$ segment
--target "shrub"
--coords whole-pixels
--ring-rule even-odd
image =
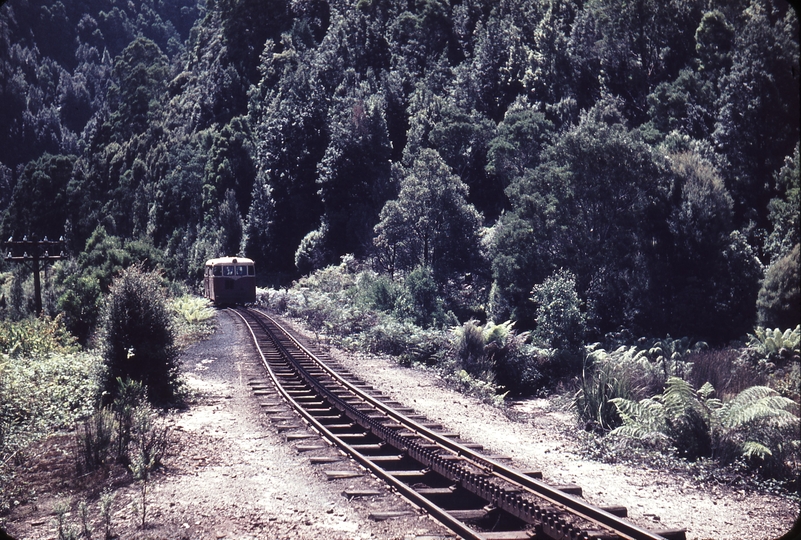
[[[764,386],[756,386],[743,390],[733,399],[713,411],[713,418],[715,423],[716,455],[720,460],[729,461],[739,456],[746,458],[752,465],[760,467],[767,476],[782,477],[797,476],[798,470],[799,430],[798,404],[789,399],[779,396],[775,390]]]
[[[12,493],[13,477],[15,469],[30,443],[58,429],[62,429],[91,414],[100,393],[97,373],[100,369],[101,359],[93,354],[83,353],[51,353],[40,356],[11,356],[0,353],[0,511],[5,508]]]
[[[114,429],[114,415],[107,407],[103,407],[82,423],[78,428],[78,432],[76,436],[77,449],[76,453],[77,471],[79,475],[95,470],[106,464],[112,445],[112,440]]]
[[[454,330],[454,336],[455,342],[454,347],[456,359],[465,371],[471,375],[486,380],[492,380],[494,371],[493,358],[488,349],[487,334],[486,330],[491,331],[490,327],[494,326],[491,322],[487,323],[487,328],[482,328],[477,321],[471,320]]]
[[[496,379],[498,383],[510,393],[516,395],[531,395],[539,390],[548,383],[551,374],[549,368],[552,362],[552,350],[540,348],[525,342],[526,336],[522,334],[517,334],[512,337],[507,345],[505,354],[500,355],[496,360],[495,367]]]
[[[390,316],[384,315],[376,318],[375,324],[365,327],[355,343],[359,348],[368,352],[379,354],[387,354],[401,358],[402,362],[410,364],[417,360],[426,363],[447,347],[438,331],[422,328],[409,321],[399,321]]]
[[[132,464],[132,459],[139,459],[148,464],[151,469],[159,466],[165,454],[169,443],[167,426],[158,420],[157,412],[147,402],[147,391],[139,381],[118,380],[118,395],[111,406],[99,409],[80,426],[76,438],[77,445],[76,452],[78,471],[80,473],[92,471],[106,464],[112,452],[118,462],[128,465]]]
[[[688,382],[671,376],[663,393],[640,401],[618,398],[612,399],[623,421],[623,425],[613,430],[611,434],[641,439],[650,439],[672,445],[681,456],[692,459],[711,455],[726,463],[737,457],[745,459],[768,475],[780,477],[790,477],[797,473],[798,464],[796,456],[799,445],[798,434],[799,423],[798,405],[791,400],[778,395],[775,390],[762,386],[748,388],[726,403],[714,397],[715,389],[707,382],[696,392]]]
[[[448,381],[455,385],[460,392],[477,397],[486,403],[499,406],[503,403],[506,393],[499,393],[499,389],[493,382],[474,377],[464,370],[457,370],[444,373],[443,377]]]
[[[799,268],[801,264],[801,247],[797,243],[790,253],[780,258],[769,267],[763,280],[758,294],[757,303],[758,325],[763,326],[778,326],[786,328],[799,324],[801,297],[801,288],[799,274]]]
[[[62,324],[63,318],[58,316],[52,319],[46,317],[42,318],[31,317],[17,322],[4,321],[0,328],[0,352],[13,357],[41,357],[50,353],[61,354],[68,354],[78,350],[74,339]]]
[[[112,404],[116,431],[116,456],[119,462],[129,463],[129,447],[134,431],[134,417],[136,409],[146,400],[147,390],[140,381],[118,378],[116,396]]]
[[[404,282],[405,295],[396,302],[396,314],[402,317],[409,317],[418,325],[425,328],[432,327],[443,328],[457,323],[454,315],[444,310],[444,303],[438,292],[438,287],[433,272],[430,268],[421,266],[409,273]]]
[[[173,299],[171,303],[172,309],[189,324],[196,324],[201,323],[210,319],[215,316],[215,311],[211,305],[211,303],[208,299],[190,295],[186,295]]]
[[[476,320],[470,320],[463,325],[455,328],[452,333],[453,349],[456,360],[460,368],[473,377],[494,384],[498,384],[509,393],[517,395],[529,395],[540,387],[545,378],[542,367],[550,358],[551,352],[526,343],[529,336],[528,332],[518,334],[513,328],[513,323],[509,321],[499,324],[489,321],[482,327]]]
[[[155,403],[166,404],[177,399],[178,382],[178,350],[174,343],[174,332],[164,293],[157,274],[145,272],[140,266],[134,265],[120,274],[114,281],[106,301],[103,329],[103,354],[105,366],[104,388],[112,397],[117,395],[117,379],[141,381],[147,389],[150,400]]]
[[[749,340],[748,347],[750,351],[760,358],[776,363],[783,363],[791,359],[798,361],[801,351],[801,325],[797,325],[794,329],[787,329],[783,331],[778,328],[774,329],[756,327],[754,334],[749,336]]]
[[[669,336],[663,339],[652,340],[640,339],[637,345],[621,345],[611,352],[594,345],[588,346],[578,392],[574,397],[574,405],[580,421],[590,430],[608,430],[620,426],[622,420],[611,400],[620,398],[636,400],[661,393],[670,377],[686,377],[691,371],[691,365],[686,359],[690,353],[706,350],[706,344],[701,342],[691,345],[689,338],[674,339]]]
[[[362,300],[367,307],[388,313],[394,310],[399,297],[402,293],[402,289],[400,285],[387,276],[377,276],[373,278],[366,278],[360,284],[363,290],[362,295]]]
[[[68,276],[64,283],[65,290],[58,300],[58,306],[64,315],[67,328],[81,343],[86,344],[96,326],[98,309],[101,304],[101,294],[100,283],[94,275],[83,276],[78,274]]]
[[[586,329],[586,318],[581,309],[581,302],[576,291],[576,278],[569,270],[559,270],[553,274],[541,284],[534,287],[531,294],[531,300],[537,304],[536,317],[536,328],[533,334],[534,340],[541,343],[546,347],[571,352],[577,352],[582,344]]]
[[[176,340],[181,347],[210,335],[213,331],[214,325],[213,320],[216,313],[208,299],[191,295],[185,294],[173,299],[170,303],[170,307],[174,315],[173,324]]]

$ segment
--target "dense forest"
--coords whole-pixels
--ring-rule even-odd
[[[63,312],[72,332],[86,340],[113,271],[139,259],[162,268],[168,278],[196,283],[207,257],[239,254],[255,259],[264,278],[280,285],[351,256],[392,280],[425,269],[446,309],[460,320],[514,320],[520,329],[534,329],[542,284],[562,275],[577,292],[590,339],[624,329],[637,336],[689,336],[722,344],[761,326],[793,328],[799,321],[799,25],[797,13],[783,0],[329,0],[142,0],[134,3],[117,0],[9,0],[0,7],[0,237],[64,237],[71,257],[53,269],[46,294],[47,313]],[[31,310],[24,290],[25,270],[2,261],[2,316],[19,319]]]

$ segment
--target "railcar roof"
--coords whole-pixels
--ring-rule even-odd
[[[253,264],[254,261],[251,259],[243,257],[223,257],[219,258],[211,259],[206,262],[206,266],[214,266],[224,264]]]

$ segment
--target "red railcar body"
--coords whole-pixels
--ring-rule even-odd
[[[206,262],[204,274],[204,296],[217,305],[228,305],[254,303],[256,298],[255,273],[254,262],[250,259],[239,257],[224,257],[209,260]]]

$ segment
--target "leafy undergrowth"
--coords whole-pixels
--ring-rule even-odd
[[[35,478],[28,475],[30,486],[18,481],[18,472],[33,463],[40,463],[63,451],[68,454],[70,475],[74,477],[78,458],[74,434],[66,436],[82,426],[85,420],[96,417],[102,398],[100,383],[104,366],[100,352],[96,350],[82,350],[65,329],[61,319],[32,318],[17,322],[4,322],[0,327],[0,514],[42,488],[37,486]],[[186,296],[172,301],[174,330],[180,347],[208,337],[214,330],[215,312],[204,299]],[[64,436],[72,442],[64,442]],[[105,474],[115,474],[107,470]]]
[[[801,502],[799,478],[784,481],[764,476],[743,458],[728,464],[722,464],[717,460],[706,458],[690,461],[679,457],[676,447],[656,447],[645,441],[598,435],[587,431],[578,431],[577,436],[579,452],[582,457],[600,462],[650,468],[680,474],[701,485],[722,485],[787,497],[796,502]]]
[[[624,333],[607,336],[607,343],[588,344],[577,349],[573,340],[564,340],[568,345],[557,347],[534,332],[518,332],[511,322],[454,322],[450,316],[421,316],[418,309],[422,304],[408,282],[381,277],[347,259],[340,265],[319,270],[285,290],[259,290],[262,304],[306,324],[317,335],[347,350],[391,355],[401,364],[435,370],[451,387],[500,407],[511,397],[548,394],[569,380],[577,386],[574,401],[577,423],[591,433],[585,446],[589,455],[605,460],[629,459],[663,467],[693,470],[698,476],[724,482],[747,482],[769,489],[799,490],[798,400],[799,346],[801,329],[777,330],[756,329],[748,341],[719,350],[689,338],[635,338]]]
[[[216,311],[209,300],[201,297],[190,295],[184,295],[171,300],[170,305],[173,315],[173,323],[176,334],[176,341],[179,347],[185,347],[195,342],[205,339],[214,332]]]

